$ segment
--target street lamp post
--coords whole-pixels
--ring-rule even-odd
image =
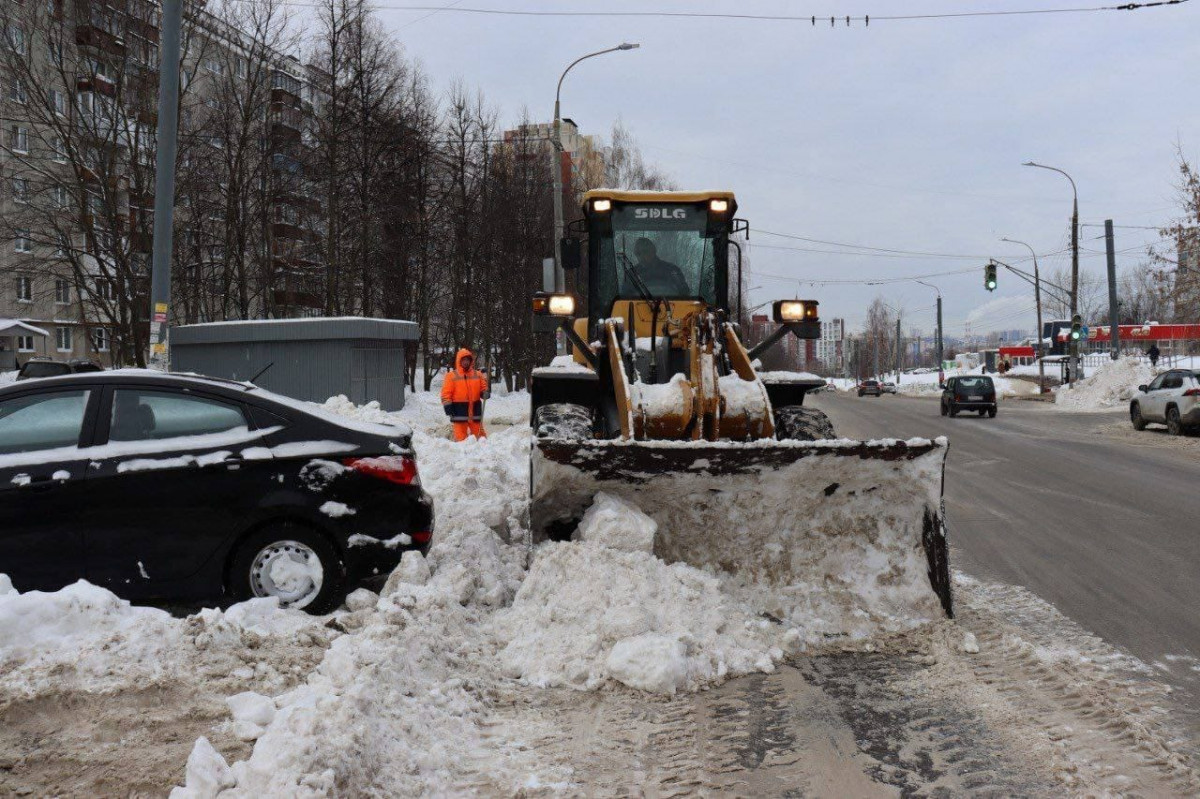
[[[1068,173],[1061,169],[1032,162],[1027,162],[1022,165],[1050,170],[1060,173],[1069,180],[1072,186],[1074,200],[1073,201],[1072,228],[1071,238],[1072,242],[1072,277],[1070,297],[1070,314],[1073,320],[1078,311],[1079,246],[1079,223],[1077,190],[1075,182]],[[1071,338],[1070,344],[1069,386],[1073,384],[1079,377],[1079,345],[1077,339]]]
[[[944,382],[943,363],[943,341],[942,310],[942,296],[939,288],[932,284],[922,280],[916,280],[915,282],[934,289],[937,294],[937,328],[935,348],[937,354],[938,368],[938,379],[939,387]]]
[[[1007,237],[1001,237],[1002,241],[1019,244],[1029,249],[1033,262],[1036,311],[1037,315],[1037,327],[1035,351],[1039,365],[1039,393],[1045,393],[1044,357],[1042,304],[1041,299],[1041,287],[1037,257],[1034,248],[1026,242],[1011,239]]]
[[[563,80],[573,67],[584,60],[608,53],[636,49],[641,45],[635,43],[623,43],[618,46],[587,54],[570,63],[560,77],[557,85],[554,112],[552,140],[553,174],[554,239],[553,246],[555,266],[555,292],[565,291],[565,275],[562,267],[561,248],[560,242],[563,235],[564,223],[562,165],[562,153],[560,103],[560,97]]]

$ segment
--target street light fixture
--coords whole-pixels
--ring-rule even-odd
[[[562,266],[561,247],[560,242],[563,234],[564,222],[562,172],[562,156],[560,98],[563,81],[572,68],[584,60],[612,52],[633,50],[639,48],[640,44],[627,42],[616,46],[584,55],[569,64],[560,77],[557,84],[554,111],[552,153],[553,158],[554,226],[555,292],[565,292],[565,278]]]
[[[1035,294],[1037,317],[1037,327],[1035,351],[1039,365],[1039,393],[1045,393],[1043,331],[1043,322],[1041,296],[1041,287],[1037,257],[1034,248],[1026,242],[1005,237],[1001,237],[1001,241],[1022,245],[1029,249],[1033,261]]]
[[[1079,222],[1077,188],[1075,182],[1068,173],[1059,168],[1040,164],[1030,161],[1022,165],[1039,168],[1057,172],[1067,178],[1071,182],[1074,198],[1072,220],[1072,279],[1070,297],[1070,313],[1073,319],[1077,313],[1078,282],[1079,274]],[[1079,352],[1078,343],[1073,340],[1070,345],[1069,385],[1073,384],[1078,378],[1079,371]]]

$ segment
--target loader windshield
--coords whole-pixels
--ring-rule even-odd
[[[711,305],[718,305],[718,292],[725,284],[717,275],[719,238],[707,235],[708,216],[704,204],[685,203],[615,204],[611,212],[611,235],[598,235],[598,259],[595,288],[599,302],[593,307],[606,312],[617,297],[641,297],[644,289],[656,298],[701,299]]]

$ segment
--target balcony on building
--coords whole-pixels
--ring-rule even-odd
[[[126,46],[121,32],[125,14],[99,0],[79,0],[76,7],[78,18],[75,30],[75,41],[78,46],[100,52],[122,57],[126,54]]]

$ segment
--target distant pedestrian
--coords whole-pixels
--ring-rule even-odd
[[[1156,344],[1152,343],[1147,353],[1153,369],[1156,368],[1157,362],[1160,356],[1160,351]]]
[[[464,441],[470,434],[479,438],[487,437],[482,423],[483,401],[490,396],[490,386],[486,375],[474,368],[474,357],[470,350],[464,348],[459,350],[456,356],[455,367],[446,375],[441,392],[443,409],[452,422],[455,441]]]

